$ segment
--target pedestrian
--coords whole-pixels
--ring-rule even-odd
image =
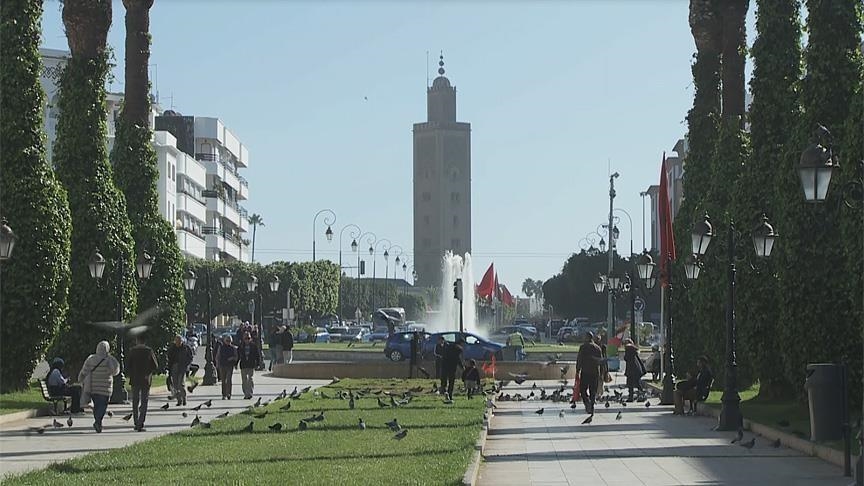
[[[511,346],[515,348],[515,357],[516,361],[522,361],[524,358],[524,339],[521,333],[514,329],[514,330],[508,337],[506,343],[507,346]]]
[[[71,408],[70,413],[79,413],[84,411],[81,405],[81,393],[82,389],[80,384],[72,384],[69,379],[63,373],[63,368],[66,362],[61,358],[57,357],[52,360],[50,366],[50,370],[46,377],[46,383],[50,396],[67,396],[71,397]]]
[[[181,335],[176,335],[174,339],[174,345],[169,347],[167,352],[169,376],[171,383],[171,388],[173,395],[177,400],[177,406],[186,406],[186,400],[185,377],[193,358],[191,349],[184,341]]]
[[[253,339],[250,333],[247,332],[243,338],[243,342],[238,346],[239,361],[244,399],[250,399],[253,397],[254,387],[253,375],[255,370],[263,360],[261,355],[261,351],[257,343]]]
[[[600,380],[602,357],[602,351],[599,345],[594,342],[595,338],[594,334],[590,331],[585,334],[585,341],[580,347],[577,355],[576,366],[576,373],[580,378],[580,393],[587,412],[593,416],[594,411],[594,404],[596,404],[598,384]]]
[[[256,343],[258,347],[261,352],[261,359],[259,365],[254,369],[257,371],[263,371],[265,370],[263,350],[263,334],[264,336],[263,329],[260,325],[251,325],[251,335],[253,343]]]
[[[113,377],[119,374],[120,368],[119,362],[109,354],[111,345],[106,341],[100,341],[96,347],[96,352],[86,359],[79,374],[79,380],[82,384],[82,398],[85,394],[89,397],[87,403],[92,397],[93,405],[94,421],[93,428],[98,433],[102,433],[102,422],[107,409],[109,398],[111,394],[113,382]]]
[[[605,389],[604,382],[611,382],[611,376],[609,373],[607,355],[607,348],[606,333],[602,331],[594,337],[594,343],[600,348],[601,352],[600,371],[598,375],[597,389],[601,396]]]
[[[293,357],[294,337],[290,327],[286,325],[287,326],[283,326],[283,331],[281,335],[281,340],[282,344],[283,354],[282,362],[285,363],[289,363],[289,364],[293,362]]]
[[[469,397],[476,391],[479,385],[480,379],[479,371],[476,366],[476,361],[472,359],[468,361],[468,365],[464,369],[461,377],[467,393]]]
[[[136,338],[136,344],[130,349],[127,359],[126,370],[129,377],[132,395],[132,407],[134,430],[138,432],[145,431],[144,425],[146,417],[152,380],[152,376],[159,368],[154,352],[145,342],[144,336],[140,333]]]
[[[433,352],[435,360],[435,378],[439,380],[443,378],[443,373],[442,368],[444,353],[446,345],[446,342],[443,336],[439,336],[438,342],[436,344]]]
[[[646,374],[646,368],[638,353],[638,349],[630,338],[624,340],[625,350],[624,358],[625,364],[625,374],[628,391],[628,402],[634,401],[634,388],[642,392],[641,378]]]
[[[445,394],[445,400],[452,403],[452,396],[457,368],[464,368],[462,361],[463,344],[464,339],[460,336],[455,343],[448,343],[445,345],[442,363],[442,371],[440,391]]]
[[[212,348],[211,352],[213,357],[214,363],[217,363],[216,367],[217,377],[217,381],[223,381],[222,370],[218,365],[218,361],[216,359],[219,353],[221,346],[223,345],[224,337],[229,337],[230,339],[230,334],[224,334],[221,338],[217,338],[212,342]],[[210,340],[213,336],[208,336],[207,346],[210,347]]]
[[[713,374],[708,363],[708,358],[705,356],[700,356],[696,362],[696,370],[695,375],[691,373],[687,380],[682,381],[678,383],[673,394],[674,410],[673,414],[684,414],[683,405],[684,400],[689,400],[690,404],[688,414],[695,414],[696,410],[696,404],[707,399],[714,379]]]
[[[232,339],[229,333],[223,337],[223,341],[220,346],[215,358],[216,364],[222,379],[221,385],[222,399],[231,399],[231,395],[233,382],[233,371],[237,364],[238,360],[238,354],[237,347],[232,344]]]
[[[282,333],[284,332],[282,327],[275,324],[270,326],[268,334],[268,340],[270,360],[268,371],[272,371],[273,365],[283,363],[283,358]]]

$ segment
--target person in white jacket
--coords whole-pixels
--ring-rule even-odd
[[[89,394],[93,402],[94,422],[93,426],[96,433],[101,433],[103,418],[107,410],[108,401],[112,391],[113,377],[118,374],[120,369],[119,362],[109,354],[110,346],[107,341],[102,341],[97,344],[95,353],[90,355],[85,361],[79,374],[79,382],[84,383],[84,392]]]

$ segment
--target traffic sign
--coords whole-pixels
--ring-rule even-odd
[[[641,297],[637,296],[634,301],[634,309],[638,312],[640,312],[644,310],[645,306],[645,302]]]

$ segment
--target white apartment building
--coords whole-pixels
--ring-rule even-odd
[[[150,125],[155,130],[152,143],[157,154],[159,170],[158,190],[160,214],[175,227],[179,247],[186,256],[209,259],[249,261],[249,245],[245,234],[248,230],[247,212],[239,203],[248,199],[248,183],[239,173],[239,169],[248,167],[249,156],[246,148],[233,133],[217,118],[183,116],[170,110],[160,115],[156,103],[151,113]],[[45,124],[49,163],[53,156],[53,143],[56,137],[56,125],[59,115],[56,105],[59,74],[70,55],[68,51],[42,48],[40,52],[43,59],[43,72],[40,80],[46,93]],[[107,93],[108,150],[113,146],[116,122],[123,98],[123,93]]]

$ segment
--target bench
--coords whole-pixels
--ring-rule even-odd
[[[697,414],[697,407],[698,403],[706,401],[708,397],[707,393],[705,396],[698,397],[694,400],[690,400],[691,404],[692,414],[695,415]],[[708,385],[709,394],[714,382],[713,377]]]
[[[61,412],[58,412],[58,405],[61,401],[64,407],[63,412],[67,411],[68,404],[67,400],[68,396],[51,395],[48,388],[47,383],[44,379],[40,379],[39,382],[43,398],[46,401],[52,403],[52,408],[51,410],[53,415],[57,415]]]

